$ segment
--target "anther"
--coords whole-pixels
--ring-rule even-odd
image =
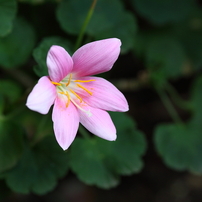
[[[70,103],[70,96],[68,92],[67,91],[65,95],[67,96],[68,100],[66,104],[66,107],[68,107]]]
[[[93,95],[93,93],[86,88],[79,84],[76,84],[76,85],[84,90],[91,95]]]
[[[90,80],[76,80],[73,82],[84,82],[82,83],[87,82],[96,81],[94,79]]]
[[[56,85],[61,86],[61,84],[56,82],[51,81],[52,84]]]
[[[71,89],[70,88],[71,93],[73,93],[80,101],[80,103],[83,101],[81,97],[74,91]]]
[[[68,81],[66,84],[67,87],[69,84],[70,84],[72,76],[72,74],[70,74]]]

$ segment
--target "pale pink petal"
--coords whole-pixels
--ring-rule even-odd
[[[95,108],[98,108],[109,111],[119,111],[123,112],[128,111],[129,107],[126,99],[122,93],[112,84],[106,80],[102,78],[98,77],[86,77],[78,79],[81,80],[96,80],[94,81],[81,83],[77,82],[83,86],[87,89],[92,92],[92,95],[90,95],[84,90],[80,88],[76,89],[79,90],[78,94],[82,95],[83,101],[87,103],[89,105]]]
[[[89,43],[85,45],[80,48],[74,53],[72,57],[74,64],[73,73],[74,71],[75,75],[79,77],[93,75],[108,71],[110,70],[117,59],[119,55],[120,51],[121,41],[116,38],[113,38],[109,39],[101,40]]]
[[[71,72],[73,67],[73,62],[71,57],[65,49],[59,46],[53,45],[50,49],[47,56],[47,63],[49,75],[52,81],[57,82],[59,82]]]
[[[34,87],[27,99],[26,106],[30,109],[34,111],[36,111],[42,114],[47,114],[56,97],[56,90],[55,86],[51,83],[49,78],[47,76],[43,76],[45,77],[40,78],[38,82]]]
[[[53,125],[56,138],[56,139],[58,143],[62,148],[64,150],[68,149],[69,145],[70,146],[74,139],[76,135],[78,129],[79,123],[79,115],[76,108],[75,107],[71,102],[67,108],[65,103],[59,98],[57,98],[53,109],[52,119],[54,123],[54,125]]]
[[[90,115],[82,111],[83,110],[78,110],[78,111],[80,115],[80,121],[82,125],[92,133],[95,135],[107,140],[112,141],[114,141],[116,138],[116,129],[111,119],[111,118],[107,112],[103,110],[94,108],[87,106],[83,106],[82,105],[83,109],[88,110],[92,114]]]

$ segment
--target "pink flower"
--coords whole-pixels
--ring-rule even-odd
[[[62,148],[66,150],[74,140],[79,126],[79,122],[92,133],[104,139],[112,141],[116,139],[116,129],[109,115],[106,111],[118,111],[123,112],[128,110],[128,104],[124,96],[116,87],[106,80],[100,77],[90,76],[104,72],[109,71],[119,56],[121,43],[119,39],[111,38],[86,44],[77,50],[72,57],[61,46],[52,46],[49,51],[47,57],[47,64],[49,76],[43,76],[37,83],[28,97],[26,105],[29,108],[42,114],[47,114],[52,104],[54,104],[52,116],[54,130],[57,141]]]

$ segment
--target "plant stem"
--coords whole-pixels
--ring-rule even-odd
[[[161,99],[161,100],[166,108],[168,112],[172,118],[175,123],[179,125],[184,125],[184,124],[176,111],[169,98],[165,92],[165,91],[160,88],[156,88],[157,91]]]
[[[84,22],[81,29],[78,37],[76,42],[75,49],[75,50],[79,48],[85,32],[87,26],[92,16],[97,0],[93,0],[93,2],[88,12]]]
[[[192,108],[192,106],[190,102],[188,101],[183,100],[180,96],[176,90],[172,85],[167,82],[165,84],[165,88],[170,95],[178,106],[182,109],[190,111]]]

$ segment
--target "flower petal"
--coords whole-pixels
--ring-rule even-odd
[[[55,46],[55,45],[50,48],[50,49],[47,56],[47,63],[49,75],[52,81],[57,82],[59,82],[71,72],[73,67],[73,62],[71,57],[65,49],[59,46]]]
[[[60,98],[56,98],[55,104],[53,110],[52,119],[54,123],[54,130],[57,142],[62,148],[64,150],[68,149],[69,145],[70,146],[74,139],[76,135],[79,125],[79,115],[75,106],[71,103],[70,103],[68,107],[64,106],[66,105]]]
[[[27,99],[26,106],[30,109],[34,111],[36,111],[42,114],[47,114],[56,97],[56,89],[54,85],[52,84],[47,76],[43,76],[45,77],[40,78],[38,82],[33,89],[29,95]]]
[[[84,76],[93,75],[108,71],[110,70],[117,59],[119,55],[120,51],[121,41],[116,38],[112,38],[110,39],[101,40],[89,43],[85,45],[80,48],[74,53],[72,57],[74,64],[73,72],[74,72],[76,76],[80,77]]]
[[[128,111],[129,107],[126,99],[122,93],[112,84],[106,80],[102,78],[98,77],[84,77],[77,80],[95,80],[95,81],[79,83],[84,87],[92,92],[92,95],[90,95],[85,91],[81,89],[80,88],[78,94],[82,95],[83,101],[87,103],[89,105],[95,108],[98,108],[109,111],[119,111],[123,112]]]
[[[78,111],[80,115],[80,121],[82,125],[86,128],[92,133],[102,138],[110,141],[114,141],[116,138],[116,129],[111,119],[111,118],[107,112],[103,110],[90,107],[91,106],[82,106],[82,108],[88,111],[88,110],[90,111],[92,115],[90,115],[80,110]]]

